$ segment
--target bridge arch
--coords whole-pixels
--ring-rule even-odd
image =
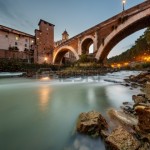
[[[54,55],[53,60],[53,64],[60,64],[65,54],[70,51],[73,53],[77,60],[79,59],[79,55],[77,53],[75,49],[70,46],[64,46],[60,48],[59,48],[55,54]]]
[[[93,44],[93,53],[95,51],[96,47],[96,38],[95,40],[94,36],[90,35],[86,36],[82,39],[82,40],[80,44],[81,54],[89,54],[89,49],[92,44]]]
[[[96,56],[95,58],[101,62],[103,62],[107,57],[109,53],[115,45],[116,45],[122,40],[128,36],[139,30],[147,27],[150,26],[150,8],[143,11],[126,20],[125,22],[121,24],[115,29],[105,38],[104,43],[105,44],[101,44],[96,54]]]

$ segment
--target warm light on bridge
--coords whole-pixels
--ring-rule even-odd
[[[130,64],[127,62],[123,63],[119,63],[111,64],[112,69],[113,68],[117,68],[126,67]]]
[[[145,61],[150,62],[150,56],[147,56],[143,58],[144,60]]]
[[[47,61],[49,59],[46,57],[45,56],[44,61]]]

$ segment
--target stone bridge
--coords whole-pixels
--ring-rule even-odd
[[[112,48],[122,40],[133,33],[139,30],[147,27],[150,26],[150,0],[148,0],[144,2],[129,9],[124,11],[101,23],[71,38],[60,45],[54,49],[53,58],[53,64],[60,64],[62,59],[65,54],[69,51],[73,52],[73,53],[78,61],[80,55],[82,54],[86,54],[91,44],[93,43],[94,49],[94,57],[99,61],[103,63],[104,61],[107,57]]]

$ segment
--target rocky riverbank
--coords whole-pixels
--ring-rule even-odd
[[[132,103],[126,102],[125,101],[119,110],[112,109],[108,110],[109,121],[105,121],[107,120],[101,115],[101,113],[93,111],[86,113],[81,113],[79,116],[76,129],[79,133],[88,135],[92,137],[100,137],[103,139],[106,146],[106,149],[113,150],[150,150],[150,72],[148,71],[135,76],[131,76],[127,79],[125,79],[128,85],[134,87],[132,86],[137,87],[139,86],[143,88],[143,92],[142,93],[137,95],[133,95],[132,99],[133,101]]]

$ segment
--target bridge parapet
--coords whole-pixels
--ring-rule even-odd
[[[105,51],[105,47],[107,47],[106,53],[108,56],[108,52],[119,42],[124,38],[133,33],[141,29],[150,25],[150,21],[148,20],[147,22],[148,17],[150,16],[150,0],[148,0],[144,2],[120,13],[107,20],[92,27],[62,43],[54,49],[54,55],[55,59],[59,51],[64,51],[65,48],[71,48],[67,50],[69,50],[73,51],[75,55],[79,57],[83,52],[83,47],[86,47],[85,44],[86,43],[88,46],[91,42],[92,39],[94,45],[94,49],[95,53],[97,50],[96,58],[98,59],[101,57],[102,51]],[[115,41],[112,42],[112,38],[113,38],[116,37]],[[147,13],[145,17],[144,12]],[[141,13],[141,16],[137,15]],[[85,42],[87,39],[91,39],[89,40]],[[142,24],[142,20],[143,18],[143,22]],[[132,24],[130,23],[128,22],[132,22]],[[134,20],[131,19],[134,18]]]

